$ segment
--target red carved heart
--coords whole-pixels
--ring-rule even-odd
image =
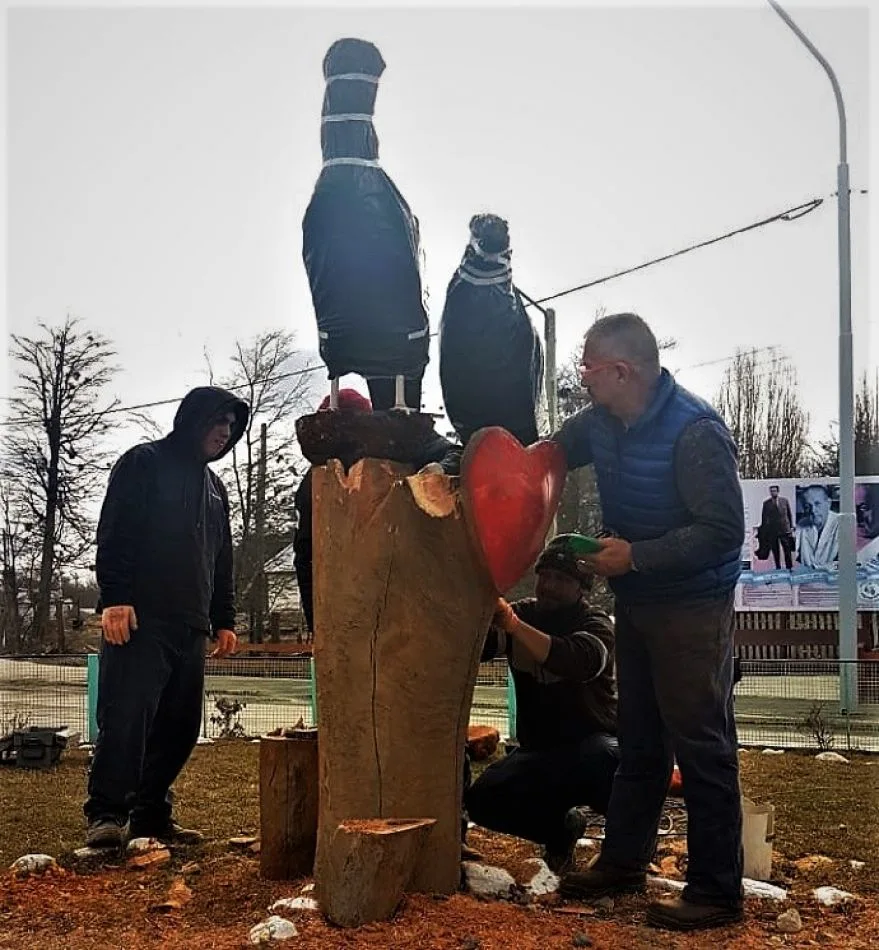
[[[481,430],[472,437],[463,455],[461,471],[462,498],[467,519],[498,592],[503,593],[518,582],[536,560],[543,547],[563,490],[566,472],[563,449],[556,442],[540,441],[525,449],[505,428],[489,427]]]

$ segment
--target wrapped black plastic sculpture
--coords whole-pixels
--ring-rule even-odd
[[[466,444],[475,431],[486,426],[502,426],[526,446],[539,438],[536,415],[543,382],[543,352],[539,337],[512,282],[508,222],[494,215],[482,214],[470,219],[471,236],[462,261],[449,285],[440,328],[440,375],[446,412],[461,441]]]
[[[394,405],[395,378],[405,379],[406,405],[419,410],[421,381],[428,359],[429,329],[420,273],[421,256],[418,223],[409,206],[378,161],[378,141],[372,122],[378,81],[386,66],[376,46],[360,39],[340,39],[329,48],[322,65],[326,83],[321,122],[322,169],[303,221],[303,258],[308,275],[319,332],[320,352],[332,380],[351,372],[367,378],[374,409],[386,409]]]

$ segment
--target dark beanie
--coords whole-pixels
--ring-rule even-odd
[[[542,569],[551,568],[566,574],[579,582],[583,590],[590,590],[594,577],[587,567],[582,563],[565,536],[558,536],[549,542],[537,560],[535,571],[539,573]]]

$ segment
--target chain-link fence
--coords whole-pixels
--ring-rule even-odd
[[[79,656],[0,658],[0,737],[18,728],[33,725],[67,727],[71,733],[86,738],[88,727],[88,688],[87,657]]]
[[[879,665],[878,661],[794,660],[742,660],[743,677],[735,691],[735,706],[740,742],[745,745],[879,751]],[[202,735],[207,739],[225,736],[258,736],[279,727],[316,723],[313,664],[308,656],[278,656],[274,657],[236,657],[207,661]],[[0,658],[0,735],[20,725],[66,726],[86,740],[94,738],[94,713],[97,689],[98,658],[79,656]],[[493,726],[505,737],[515,733],[515,694],[511,687],[505,660],[480,665],[470,715],[470,723]],[[858,687],[858,706],[854,712],[840,710],[841,684],[848,671]]]

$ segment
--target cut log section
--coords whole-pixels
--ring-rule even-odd
[[[411,467],[367,458],[353,466],[347,476],[336,460],[314,470],[314,518],[315,657],[320,741],[320,811],[315,879],[319,901],[333,903],[332,840],[340,823],[348,819],[423,815],[437,820],[415,865],[411,890],[451,894],[459,886],[461,800],[467,724],[482,647],[496,603],[496,594],[467,531],[455,480],[436,474],[410,475]]]
[[[293,730],[286,736],[263,736],[260,740],[260,824],[261,828],[260,865],[261,876],[269,880],[289,880],[313,874],[316,847],[319,797],[318,786],[318,742],[316,729]]]
[[[435,821],[431,819],[367,819],[343,821],[337,828],[330,839],[326,870],[327,876],[321,899],[321,909],[330,921],[343,927],[355,927],[369,922],[389,919],[396,909],[413,875],[414,870]]]

